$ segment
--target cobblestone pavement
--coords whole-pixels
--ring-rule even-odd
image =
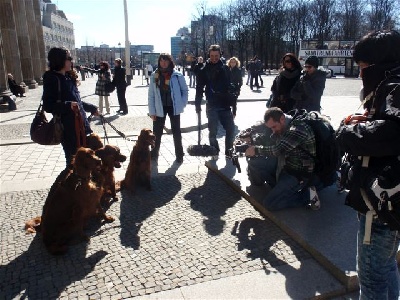
[[[201,167],[208,158],[185,156],[183,166],[174,165],[173,141],[171,135],[164,134],[158,166],[153,166],[153,191],[138,190],[136,195],[125,193],[120,194],[120,201],[113,204],[108,212],[117,218],[113,223],[101,225],[93,221],[86,231],[91,237],[90,243],[72,246],[65,256],[55,257],[48,254],[41,243],[40,235],[26,235],[22,229],[25,221],[40,214],[51,183],[64,167],[64,156],[61,146],[42,146],[29,142],[29,126],[37,107],[42,92],[40,88],[28,91],[28,97],[18,104],[18,111],[0,114],[0,227],[0,251],[1,255],[0,272],[0,299],[82,299],[119,299],[145,295],[263,269],[268,274],[273,267],[309,259],[309,254],[272,223],[261,215],[244,199],[211,171],[204,171]],[[129,111],[127,116],[119,117],[113,113],[118,109],[115,95],[111,96],[112,114],[108,117],[118,129],[132,137],[143,127],[152,127],[147,115],[147,88],[136,77],[127,92]],[[325,108],[336,123],[343,117],[342,113],[335,115],[336,106],[351,113],[357,106],[357,99],[344,97],[353,94],[359,89],[360,82],[355,79],[332,79],[326,89]],[[268,88],[262,89],[258,93],[252,92],[245,85],[238,105],[237,130],[246,128],[262,117],[266,102],[261,101],[269,96]],[[121,139],[108,126],[107,131],[112,137],[109,143],[119,146],[125,155],[129,155],[134,142]],[[97,104],[97,97],[92,95],[96,79],[88,78],[80,87],[81,95],[90,95],[84,100]],[[193,105],[188,105],[182,120],[184,129],[196,124]],[[189,129],[182,134],[184,147],[197,143],[197,130]],[[95,132],[102,133],[102,127],[98,120],[94,120],[92,126]],[[202,130],[202,143],[208,143],[207,130]],[[269,87],[274,77],[266,77],[264,85]],[[119,178],[129,162],[125,162],[117,174]],[[190,89],[190,100],[194,100],[194,89]],[[219,142],[223,145],[223,132],[219,133]],[[185,167],[187,172],[176,172]]]
[[[111,205],[108,213],[118,218],[112,223],[102,225],[92,221],[87,231],[92,237],[90,243],[71,246],[68,253],[60,258],[49,255],[40,240],[40,235],[25,235],[22,226],[26,220],[40,214],[48,190],[43,190],[5,193],[0,195],[1,257],[0,276],[1,280],[0,299],[26,298],[31,299],[73,299],[78,298],[101,299],[118,299],[144,295],[262,269],[268,273],[269,268],[309,258],[309,254],[294,242],[271,222],[260,214],[211,171],[193,174],[164,176],[153,178],[153,191],[138,190],[136,195],[123,192],[119,201]]]

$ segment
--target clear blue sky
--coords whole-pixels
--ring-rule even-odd
[[[144,44],[154,45],[156,52],[170,52],[170,37],[175,36],[178,30],[183,27],[190,27],[190,22],[194,17],[198,18],[202,12],[200,8],[203,2],[196,0],[127,0],[129,40],[133,45]],[[111,47],[117,47],[118,43],[125,44],[125,34],[124,9],[123,0],[51,0],[57,5],[58,9],[63,10],[68,20],[74,23],[75,41],[75,46],[79,48],[86,45],[95,46],[102,44],[107,44]],[[209,0],[204,2],[206,15],[208,9],[219,6],[225,0]]]

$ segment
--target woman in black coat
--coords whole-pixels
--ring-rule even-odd
[[[237,99],[240,94],[241,88],[243,83],[242,74],[240,67],[240,62],[237,57],[233,57],[228,60],[227,65],[229,69],[229,76],[231,87],[230,93],[234,96],[233,102],[232,105],[232,112],[234,117],[236,116],[237,106]]]
[[[293,53],[286,53],[282,58],[282,66],[279,74],[274,80],[271,89],[272,95],[272,99],[270,107],[278,107],[285,113],[293,109],[295,101],[291,96],[291,91],[294,86],[299,79],[301,75],[302,68],[300,63],[297,58]]]
[[[77,87],[76,80],[69,75],[72,68],[72,58],[69,51],[64,48],[53,48],[48,52],[49,70],[44,73],[43,78],[43,95],[42,97],[44,110],[49,113],[60,116],[63,127],[63,139],[61,143],[65,153],[66,163],[68,167],[79,146],[84,146],[86,142],[85,139],[88,134],[92,133],[89,122],[86,115],[86,111],[94,115],[98,115],[97,107],[91,104],[82,101]]]

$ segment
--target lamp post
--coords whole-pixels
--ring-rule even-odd
[[[118,45],[119,47],[120,57],[121,59],[121,43],[119,41]]]
[[[205,59],[207,58],[206,55],[205,37],[205,13],[204,6],[201,6],[203,14],[202,12],[202,18],[203,40],[203,55]]]
[[[185,38],[183,34],[182,33],[181,38],[182,43],[181,52],[182,72],[183,76],[185,76],[185,62],[184,58],[185,60],[184,53],[184,40]]]

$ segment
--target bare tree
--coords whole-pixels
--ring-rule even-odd
[[[394,29],[395,23],[395,19],[394,15],[395,11],[395,5],[396,1],[390,0],[370,0],[369,3],[371,7],[371,11],[367,15],[369,22],[369,29],[373,30],[384,29]]]

